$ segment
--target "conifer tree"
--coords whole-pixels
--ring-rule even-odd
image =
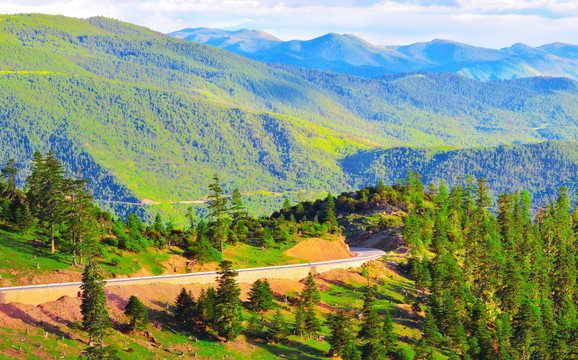
[[[386,355],[392,355],[395,353],[396,345],[397,340],[394,331],[393,322],[391,318],[390,314],[388,310],[386,310],[383,320],[383,328],[382,332],[383,340],[383,345],[384,351]]]
[[[517,358],[517,356],[512,348],[510,340],[513,332],[508,313],[503,313],[498,316],[495,322],[496,344],[497,342],[498,350],[497,359],[502,360],[512,360]]]
[[[375,289],[372,285],[368,285],[365,290],[365,291],[362,295],[363,303],[362,312],[365,317],[373,308],[375,303]]]
[[[65,189],[64,170],[60,162],[51,151],[45,158],[37,151],[34,155],[31,175],[27,179],[27,185],[29,190],[27,194],[30,203],[35,205],[33,211],[40,220],[48,223],[50,228],[50,241],[52,254],[56,251],[55,240],[55,234],[56,226],[61,223],[66,211],[64,204],[65,198],[64,187]]]
[[[241,304],[239,299],[240,291],[236,283],[235,278],[238,274],[232,268],[232,262],[225,260],[220,263],[220,267],[218,283],[218,287],[216,295],[215,312],[215,326],[218,334],[223,337],[228,341],[234,340],[242,331],[242,324]]]
[[[423,334],[423,338],[428,345],[435,347],[439,346],[442,342],[443,338],[437,327],[434,317],[431,311],[428,311],[425,317],[422,330]]]
[[[4,193],[0,193],[0,197],[6,198],[10,200],[14,200],[16,196],[16,175],[18,171],[18,168],[14,159],[10,159],[6,164],[0,171],[1,177],[5,182]]]
[[[275,343],[278,343],[288,338],[288,331],[286,321],[281,313],[280,309],[277,309],[272,319],[271,324],[267,333],[269,339]]]
[[[223,253],[223,245],[227,240],[228,225],[227,216],[227,200],[223,195],[223,191],[218,174],[215,174],[213,178],[213,183],[209,184],[210,195],[208,196],[209,202],[208,208],[210,217],[212,218],[209,228],[211,236],[211,241],[214,247],[218,249]]]
[[[238,188],[234,188],[231,199],[231,212],[234,220],[235,219],[239,219],[245,217],[247,214],[245,210],[245,207],[242,200],[241,194]]]
[[[222,261],[222,253],[215,249],[212,244],[209,240],[206,232],[204,227],[205,223],[202,219],[197,228],[197,240],[188,248],[187,254],[195,258],[200,263],[206,263],[216,261]]]
[[[357,337],[367,341],[362,350],[362,359],[384,359],[390,350],[387,348],[393,345],[389,343],[391,339],[391,333],[385,334],[386,326],[382,320],[380,319],[374,306],[375,301],[372,287],[368,286],[366,291],[363,296],[364,297],[363,314],[363,322]],[[390,322],[387,326],[391,326],[392,331],[393,326]]]
[[[334,199],[331,193],[328,193],[325,202],[325,208],[323,214],[324,223],[332,232],[338,230],[338,225],[337,220],[335,214],[335,206]]]
[[[331,347],[330,349],[330,353],[335,356],[336,355],[344,359],[351,351],[351,347],[354,346],[354,338],[352,330],[352,325],[349,317],[343,312],[339,312],[336,314],[330,314],[327,323],[330,330],[330,336],[328,340]]]
[[[295,313],[294,330],[294,334],[299,334],[300,337],[302,337],[305,330],[305,316],[306,318],[305,308],[302,300],[300,299],[298,303],[297,309]]]
[[[269,310],[273,308],[274,304],[273,293],[270,286],[269,282],[266,280],[256,280],[249,294],[249,303],[252,310],[257,312]]]
[[[302,296],[304,303],[305,307],[311,307],[317,304],[321,300],[320,295],[316,285],[314,279],[312,272],[309,272],[305,284],[305,288],[303,291]]]
[[[304,329],[307,333],[309,337],[317,335],[321,330],[321,324],[315,307],[311,306],[310,307],[306,307],[304,323]]]
[[[457,317],[454,324],[449,329],[448,334],[450,341],[450,347],[454,352],[458,353],[464,357],[467,353],[467,346],[468,342],[464,327],[462,321]]]
[[[176,299],[176,303],[175,310],[174,314],[177,321],[183,324],[191,324],[194,320],[197,315],[197,305],[194,300],[191,294],[184,288],[183,287]]]
[[[383,324],[376,311],[373,305],[364,316],[362,325],[358,335],[358,339],[359,338],[371,341],[377,341],[383,338]]]
[[[166,230],[166,228],[161,216],[159,212],[157,212],[155,218],[153,226],[154,230],[158,231],[159,233],[164,234]]]
[[[195,223],[195,214],[192,206],[188,206],[185,216],[188,222],[188,226],[187,233],[193,236],[197,235],[196,234]]]
[[[107,300],[104,291],[104,287],[105,283],[95,260],[91,259],[85,269],[82,276],[82,295],[81,312],[83,317],[82,322],[84,328],[89,334],[89,346],[92,346],[92,341],[96,338],[100,342],[99,347],[104,348],[103,340],[105,335],[109,332],[111,325],[107,308]]]
[[[530,359],[539,345],[540,335],[543,330],[542,325],[541,312],[539,307],[532,300],[525,298],[522,303],[519,311],[514,320],[515,327],[512,342],[519,355],[520,359]]]
[[[487,324],[489,323],[487,311],[484,304],[481,300],[475,300],[470,318],[470,329],[471,337],[475,338],[477,342],[477,356],[481,359],[493,359],[497,356],[494,347],[494,341],[488,328]]]
[[[10,213],[14,215],[12,215],[12,220],[15,226],[21,231],[25,233],[34,226],[36,220],[35,219],[30,210],[28,201],[25,200],[21,194],[17,194],[14,199],[10,204]]]
[[[343,354],[342,357],[343,360],[361,360],[361,354],[357,347],[357,346],[354,341],[352,341],[347,344]]]
[[[420,251],[423,249],[423,243],[421,230],[420,225],[419,217],[415,210],[416,209],[411,208],[405,220],[405,223],[403,236],[406,243],[410,248]]]
[[[121,358],[119,354],[119,349],[115,346],[110,345],[105,347],[93,346],[86,348],[83,352],[84,355],[86,355],[86,360],[120,360]]]
[[[265,227],[262,232],[261,237],[261,246],[264,248],[270,248],[274,246],[275,244],[275,240],[272,234],[270,229],[267,227]]]
[[[302,201],[299,201],[296,207],[296,212],[299,217],[299,218],[303,217],[305,211],[304,206]]]
[[[375,187],[375,191],[378,193],[384,193],[386,191],[386,187],[382,179],[380,179],[377,186]]]
[[[287,214],[291,212],[291,206],[289,198],[285,198],[283,204],[282,208],[282,212],[285,214]]]
[[[89,252],[89,256],[99,252],[98,235],[98,225],[93,204],[93,198],[88,189],[85,188],[87,181],[67,179],[64,184],[65,188],[65,202],[63,205],[67,208],[62,220],[66,222],[67,228],[64,233],[65,237],[70,241],[72,252],[72,266],[82,265],[84,252]]]
[[[202,289],[197,302],[197,310],[198,316],[200,320],[200,325],[205,328],[210,327],[214,327],[215,323],[216,315],[215,309],[216,301],[216,293],[214,288],[210,287],[206,290]]]
[[[146,308],[142,302],[134,295],[132,295],[129,300],[127,304],[125,309],[125,313],[130,319],[129,326],[129,330],[145,330],[149,322],[149,317],[148,312]]]
[[[245,330],[247,334],[255,338],[260,338],[263,332],[263,328],[261,323],[259,314],[255,311],[251,311],[248,320]]]

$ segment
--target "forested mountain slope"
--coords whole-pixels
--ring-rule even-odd
[[[546,206],[550,200],[554,200],[557,189],[561,186],[567,186],[574,195],[577,188],[576,174],[578,173],[578,145],[574,143],[566,143],[553,141],[527,145],[512,145],[487,148],[445,150],[441,149],[396,148],[361,151],[342,160],[341,165],[353,181],[357,181],[361,184],[370,184],[381,179],[391,183],[406,176],[410,170],[421,174],[421,180],[426,184],[444,182],[449,186],[463,185],[469,174],[474,178],[486,178],[491,186],[490,194],[495,201],[500,193],[524,190],[528,190],[534,199],[533,207]]]
[[[218,171],[227,193],[237,187],[246,193],[279,192],[307,190],[310,194],[348,189],[361,182],[342,167],[342,159],[352,159],[358,151],[395,146],[441,146],[468,147],[533,142],[551,139],[574,141],[578,138],[578,92],[576,83],[567,79],[547,78],[481,83],[452,74],[418,73],[393,75],[370,79],[256,62],[214,47],[183,41],[140,27],[101,17],[86,20],[44,15],[16,15],[0,17],[0,125],[3,130],[0,140],[0,164],[14,157],[22,169],[20,179],[24,177],[33,152],[52,150],[67,163],[69,171],[91,179],[91,187],[97,199],[133,201],[144,198],[160,201],[202,200],[207,194],[207,180]]]

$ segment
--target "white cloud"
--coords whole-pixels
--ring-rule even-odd
[[[219,28],[245,26],[268,31],[284,40],[313,38],[328,32],[352,33],[378,45],[403,44],[440,38],[446,38],[481,46],[504,47],[516,42],[523,42],[534,45],[557,41],[576,42],[573,35],[578,33],[578,3],[574,0],[317,0],[159,0],[129,0],[121,2],[114,0],[0,0],[0,11],[4,13],[36,12],[81,17],[102,15],[146,26],[159,31],[168,32],[187,27],[198,27],[202,26]]]

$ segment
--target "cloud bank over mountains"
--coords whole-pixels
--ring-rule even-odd
[[[85,0],[4,0],[0,11],[4,13],[35,13],[58,14],[77,17],[87,17],[101,15],[146,26],[162,32],[169,32],[188,27],[207,27],[233,29],[246,28],[266,31],[284,40],[297,39],[310,39],[329,32],[356,34],[374,44],[405,44],[437,38],[450,39],[480,46],[499,48],[521,42],[534,46],[558,41],[573,43],[578,29],[578,2],[571,0],[505,0],[396,0],[391,1],[361,0],[185,0],[129,0],[121,2],[114,0],[103,0],[96,2]]]

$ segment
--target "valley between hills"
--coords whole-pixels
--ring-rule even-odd
[[[510,75],[502,77],[480,72],[484,64],[440,64],[368,75],[310,64],[261,62],[214,46],[183,40],[139,26],[103,17],[83,19],[39,14],[0,15],[0,235],[0,287],[82,281],[82,289],[49,301],[7,302],[0,288],[0,357],[22,359],[82,358],[93,359],[248,359],[576,359],[578,355],[578,211],[576,206],[578,159],[578,85],[567,66],[558,77],[525,77],[511,58],[502,58]],[[239,269],[310,263],[351,257],[349,246],[384,250],[386,256],[351,267],[318,272],[315,267],[298,279],[286,276],[241,281]],[[105,285],[104,279],[117,279],[219,271],[211,283]],[[359,47],[358,38],[331,36],[306,45],[340,49],[344,40]],[[470,55],[490,56],[480,49],[442,42],[442,48],[467,48]],[[394,49],[418,54],[441,44],[437,41],[411,49]],[[517,46],[498,51],[518,56],[532,49]],[[553,45],[535,51],[563,51]],[[555,61],[549,54],[539,61]]]

